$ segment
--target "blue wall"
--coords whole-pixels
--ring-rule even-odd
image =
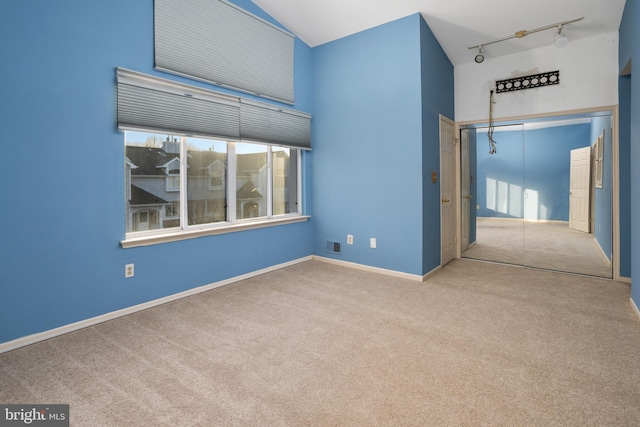
[[[415,15],[317,47],[313,49],[314,69],[313,166],[314,248],[317,255],[415,274],[421,273],[421,191],[422,171],[421,158],[420,35],[419,16]],[[326,251],[326,240],[342,241],[342,255],[335,255]],[[377,249],[369,249],[369,240],[372,236],[377,239]],[[354,245],[346,245],[346,234],[354,234]]]
[[[612,221],[613,213],[612,208],[613,204],[612,195],[613,190],[612,173],[612,123],[611,116],[605,116],[603,117],[597,117],[592,119],[590,140],[593,146],[598,137],[604,134],[603,167],[602,188],[595,188],[595,217],[593,223],[593,231],[595,238],[610,262],[612,258],[612,234],[613,226]]]
[[[633,58],[640,59],[640,32],[638,24],[640,20],[640,7],[637,0],[627,0],[620,28],[619,50],[620,70]],[[620,127],[629,130],[629,144],[630,164],[640,164],[640,121],[637,116],[640,112],[640,85],[636,76],[640,69],[636,64],[630,79],[637,84],[621,85],[620,90],[630,87],[631,92],[629,112],[621,114]],[[630,225],[631,261],[631,277],[640,277],[640,227],[638,221],[640,217],[640,168],[635,167],[630,169],[630,218],[637,218]],[[636,305],[640,305],[640,285],[632,282],[632,288],[631,293]],[[621,229],[621,234],[626,233],[627,229]],[[628,107],[625,103],[621,107]]]
[[[115,106],[115,67],[122,67],[204,87],[216,87],[154,71],[153,66],[153,1],[114,0],[107,2],[77,0],[0,2],[0,14],[3,18],[0,34],[3,63],[0,73],[5,84],[0,88],[2,131],[8,161],[0,170],[1,181],[6,183],[0,216],[5,229],[0,245],[0,266],[2,289],[0,301],[0,342],[8,341],[302,257],[312,254],[312,224],[307,222],[125,250],[118,243],[125,237],[124,204],[124,135],[116,129]],[[310,111],[312,104],[311,49],[298,40],[295,45],[295,68],[296,109]],[[237,4],[265,18],[271,19],[249,1],[236,0]],[[135,278],[124,279],[125,263],[135,263]]]
[[[569,217],[569,179],[570,151],[574,149],[589,146],[591,127],[587,124],[528,130],[515,130],[495,132],[493,137],[497,144],[497,153],[493,155],[488,154],[487,132],[478,132],[478,195],[477,202],[480,206],[478,217],[502,217],[568,221]],[[497,203],[493,206],[487,206],[487,178],[497,183]],[[537,205],[534,201],[537,195]],[[524,195],[523,190],[529,195]]]
[[[631,111],[631,76],[624,76],[619,79],[619,190],[619,205],[620,247],[619,257],[620,261],[620,275],[627,278],[631,278],[631,182],[630,178],[631,174],[631,151],[630,147],[631,139],[630,131]]]
[[[489,154],[489,143],[486,129],[477,130],[476,147],[476,159],[477,169],[476,174],[477,192],[476,203],[479,207],[476,212],[478,217],[492,217],[523,218],[523,200],[522,196],[524,176],[523,145],[523,131],[521,125],[518,130],[498,131],[493,134],[493,138],[497,143],[497,151],[494,155]],[[496,198],[487,202],[487,188],[489,184],[496,190]]]
[[[442,176],[440,168],[440,145],[439,138],[440,114],[452,120],[454,119],[454,70],[452,65],[425,21],[420,17],[421,82],[422,104],[422,225],[423,259],[422,274],[426,274],[441,264],[441,237],[440,222],[435,220],[440,218],[440,182],[432,183],[432,171],[438,171],[438,177]]]
[[[439,161],[438,152],[439,141],[438,112],[453,116],[453,68],[419,15],[417,14],[320,46],[313,49],[314,71],[313,165],[314,249],[318,255],[422,276],[425,266],[439,265],[440,254],[439,235],[439,210],[433,210],[435,188],[424,189],[427,170],[438,170]],[[326,251],[327,240],[342,242],[342,253],[338,255]],[[423,230],[423,197],[427,197],[430,211],[424,213],[429,219],[429,233]],[[436,89],[436,99],[425,99],[431,95],[424,85],[446,85],[445,89]],[[354,234],[354,245],[346,245],[346,234]],[[370,249],[368,240],[373,237],[377,239],[377,249]],[[427,234],[430,240],[423,247]]]

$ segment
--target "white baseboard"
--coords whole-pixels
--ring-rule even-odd
[[[438,266],[422,276],[422,281],[426,281],[429,277],[433,275],[442,269],[442,265],[440,265]]]
[[[638,318],[639,321],[640,319],[640,310],[632,298],[630,298],[630,302],[633,309]]]
[[[495,221],[493,220],[500,221],[517,221],[521,222],[525,220],[522,218],[502,217],[483,217],[477,216],[475,219],[485,221],[483,220],[491,221]]]
[[[595,235],[593,235],[593,240],[595,241],[598,248],[599,249],[603,259],[605,261],[608,263],[609,267],[611,267],[611,260],[604,250],[603,249]]]
[[[377,267],[369,266],[352,262],[345,261],[314,255],[313,259],[324,262],[328,263],[357,269],[386,275],[410,280],[423,282],[423,276],[416,275]]]
[[[522,218],[521,220],[526,221],[524,222],[539,223],[544,223],[567,224],[568,226],[568,221],[562,220],[550,220],[534,219],[530,219]]]
[[[20,338],[0,344],[0,353],[2,353],[42,341],[71,332],[75,331],[124,316],[193,295],[250,278],[313,259],[312,255],[280,264],[210,284],[188,290],[144,303],[122,309],[91,318],[46,331]]]

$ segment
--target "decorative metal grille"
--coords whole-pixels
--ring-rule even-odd
[[[557,71],[547,72],[538,74],[514,78],[496,81],[496,93],[508,92],[527,89],[559,84],[560,80],[559,75],[559,70]]]

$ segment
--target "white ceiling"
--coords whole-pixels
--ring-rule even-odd
[[[582,21],[564,26],[562,32],[572,40],[618,31],[626,0],[252,0],[259,6],[306,43],[313,47],[420,12],[454,65],[472,62],[476,52],[467,48],[510,35],[522,30],[529,30],[584,16]],[[487,58],[553,45],[554,28],[545,31],[487,46],[483,50]]]

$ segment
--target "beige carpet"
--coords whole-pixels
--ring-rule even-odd
[[[477,218],[477,243],[463,253],[463,257],[552,270],[610,278],[612,277],[612,267],[595,240],[593,234],[585,233],[570,229],[567,222],[539,222],[494,218]]]
[[[640,426],[640,324],[629,303],[629,286],[606,280],[465,260],[454,261],[423,284],[313,260],[0,355],[0,403],[70,403],[71,425],[78,426],[607,426]]]

